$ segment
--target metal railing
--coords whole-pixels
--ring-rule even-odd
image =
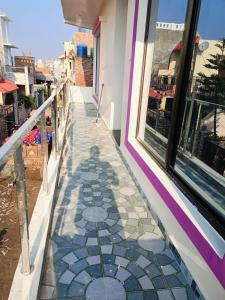
[[[9,159],[13,156],[14,160],[14,164],[16,188],[16,195],[18,204],[19,222],[20,228],[22,267],[21,273],[26,274],[30,274],[31,270],[29,243],[28,218],[28,199],[26,187],[25,171],[23,153],[22,145],[26,136],[40,120],[41,132],[41,140],[43,159],[43,183],[42,188],[47,195],[49,191],[48,176],[48,145],[46,139],[46,124],[45,113],[47,109],[51,108],[52,126],[52,155],[56,160],[59,149],[58,137],[59,127],[61,126],[62,122],[66,120],[66,107],[67,103],[66,98],[66,84],[62,83],[59,87],[54,89],[51,95],[37,110],[10,138],[0,149],[0,168],[6,164]]]

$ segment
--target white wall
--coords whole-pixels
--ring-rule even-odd
[[[119,0],[108,0],[105,4],[100,13],[101,28],[100,35],[101,33],[100,44],[100,67],[99,94],[101,91],[102,82],[104,85],[101,103],[100,113],[108,128],[112,130],[115,129],[120,129],[121,125],[122,90],[123,84],[123,74],[124,60],[125,46],[126,26],[127,4],[127,0],[123,1]]]
[[[84,87],[74,86],[70,86],[71,100],[71,102],[76,103],[92,103],[92,87]]]
[[[122,126],[122,130],[121,149],[125,158],[146,195],[151,206],[158,216],[163,224],[169,236],[198,285],[201,291],[206,299],[224,299],[224,289],[210,268],[188,236],[174,216],[162,198],[129,151],[124,143],[126,129],[127,109],[130,74],[133,25],[135,0],[129,0],[127,24],[127,29],[126,46],[123,91]],[[143,0],[139,2],[138,26],[137,37],[135,48],[135,54],[133,80],[131,102],[131,108],[129,132],[129,142],[135,150],[150,168],[152,171],[162,183],[198,230],[211,246],[219,257],[224,257],[225,245],[224,241],[183,194],[136,140],[135,136],[137,123],[137,117],[142,66],[144,31],[145,33],[145,25],[147,6],[147,0]]]

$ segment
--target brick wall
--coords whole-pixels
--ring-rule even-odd
[[[76,51],[76,46],[81,44],[85,44],[88,48],[88,54],[90,57],[90,49],[93,48],[93,37],[92,33],[86,32],[76,32],[74,35],[75,53]]]
[[[5,120],[5,115],[4,113],[0,111],[0,147],[3,143],[4,139],[8,136],[7,127],[6,118]]]
[[[93,84],[93,59],[90,57],[75,57],[75,84],[78,86],[92,86]]]

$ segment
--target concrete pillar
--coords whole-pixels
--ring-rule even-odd
[[[29,79],[28,67],[26,66],[24,67],[25,73],[25,95],[28,96],[30,95]]]
[[[0,93],[0,105],[4,105],[4,97],[2,93]]]

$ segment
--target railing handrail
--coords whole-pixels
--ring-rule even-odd
[[[0,147],[0,166],[5,163],[8,159],[22,143],[27,134],[28,134],[37,123],[45,111],[52,103],[57,93],[57,89],[59,92],[62,89],[63,85],[62,83],[61,85],[58,89],[56,87],[53,91],[51,95],[35,112],[17,131],[13,134],[7,142]]]
[[[204,107],[204,105],[207,106],[213,106],[219,108],[225,109],[225,105],[219,104],[218,104],[211,102],[200,99],[190,97],[186,97],[186,100],[191,102],[192,101],[196,102],[203,105]]]

